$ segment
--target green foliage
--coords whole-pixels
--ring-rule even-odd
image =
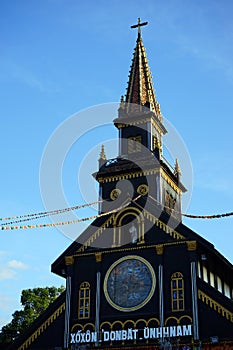
[[[12,321],[6,325],[2,327],[0,334],[0,343],[10,343],[34,321],[39,315],[43,313],[47,308],[65,289],[64,285],[58,288],[53,286],[52,287],[38,288],[23,290],[21,296],[21,302],[23,309],[19,311],[15,311],[12,315]]]

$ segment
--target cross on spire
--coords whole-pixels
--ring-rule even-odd
[[[138,19],[138,23],[136,25],[132,25],[131,28],[138,28],[138,37],[142,36],[141,35],[141,26],[144,26],[148,24],[148,22],[145,22],[141,23],[141,19],[139,17]]]

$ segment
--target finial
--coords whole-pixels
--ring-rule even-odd
[[[122,94],[120,101],[120,108],[123,108],[124,106],[124,97]]]
[[[148,22],[145,22],[141,23],[141,19],[139,17],[138,19],[138,23],[136,25],[132,25],[131,28],[138,28],[138,38],[142,37],[141,36],[141,26],[144,26],[148,24]]]
[[[107,160],[104,148],[104,145],[102,145],[101,148],[100,156],[99,160]]]
[[[175,164],[175,168],[174,173],[176,177],[177,175],[177,177],[181,176],[181,170],[178,162],[178,158],[176,158]]]

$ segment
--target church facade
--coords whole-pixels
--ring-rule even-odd
[[[136,349],[174,349],[205,348],[233,349],[233,266],[215,248],[212,244],[183,224],[181,214],[182,194],[187,190],[181,181],[181,172],[177,159],[173,169],[163,156],[163,137],[167,132],[155,93],[146,54],[141,35],[141,25],[146,23],[137,23],[138,35],[130,70],[126,94],[121,100],[117,117],[113,122],[119,133],[119,155],[113,159],[107,159],[103,146],[100,154],[98,171],[93,176],[99,185],[100,195],[99,215],[81,235],[83,244],[75,241],[60,255],[52,265],[52,271],[66,280],[66,290],[15,342],[8,348],[21,350],[34,349],[115,349],[123,348]]]

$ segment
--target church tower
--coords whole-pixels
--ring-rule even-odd
[[[117,158],[107,160],[102,147],[99,163],[100,168],[98,172],[95,176],[100,185],[100,196],[106,204],[100,208],[100,212],[111,210],[112,207],[111,202],[121,197],[122,204],[127,196],[134,198],[138,195],[151,197],[161,210],[165,209],[173,217],[178,220],[181,220],[181,201],[182,193],[187,191],[180,181],[181,173],[177,159],[173,169],[163,156],[163,137],[167,132],[163,122],[163,118],[153,85],[152,78],[141,33],[141,26],[146,25],[147,22],[141,23],[139,18],[138,23],[131,28],[138,28],[138,35],[129,74],[129,79],[126,91],[126,95],[121,97],[121,101],[118,111],[118,117],[114,120],[114,124],[119,132],[119,154]],[[123,182],[123,180],[129,180],[129,182]]]

